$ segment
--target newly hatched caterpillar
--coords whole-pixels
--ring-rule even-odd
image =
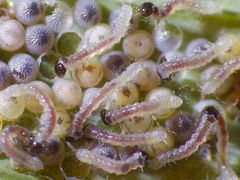
[[[139,168],[141,168],[145,165],[145,161],[146,157],[144,153],[140,152],[136,152],[131,156],[126,159],[118,160],[113,159],[94,152],[86,149],[80,149],[76,150],[76,156],[80,161],[97,167],[109,173],[112,173],[117,175],[126,174],[132,170]]]
[[[121,39],[126,33],[130,24],[130,22],[132,15],[132,9],[131,7],[127,5],[123,5],[121,8],[121,13],[119,13],[117,17],[113,20],[111,27],[110,25],[111,31],[111,35],[106,38],[100,40],[100,41],[90,45],[89,46],[82,49],[78,52],[74,54],[67,57],[65,57],[59,60],[57,64],[62,64],[66,69],[70,69],[76,67],[75,65],[80,62],[84,59],[92,57],[101,53],[106,50],[110,48],[115,44],[119,42]]]
[[[129,146],[133,146],[150,145],[156,143],[163,142],[166,140],[167,136],[167,132],[163,129],[155,129],[144,133],[130,134],[125,135],[123,134],[118,134],[106,131],[107,130],[102,129],[91,124],[87,125],[83,128],[83,134],[87,137],[95,139],[101,142],[110,144],[116,146],[126,147]]]
[[[5,114],[13,117],[17,115],[13,114],[14,113],[19,113],[19,110],[14,110],[11,108],[20,109],[22,113],[23,111],[25,106],[24,105],[24,101],[23,99],[23,104],[19,103],[15,106],[12,106],[12,101],[14,101],[16,97],[17,98],[22,98],[28,94],[33,96],[36,97],[43,108],[43,112],[40,118],[39,119],[39,123],[40,123],[38,131],[36,135],[36,141],[40,142],[45,141],[46,141],[50,138],[51,138],[53,132],[56,124],[56,110],[54,105],[51,99],[42,92],[37,86],[31,85],[25,84],[27,85],[14,85],[10,86],[1,92],[1,99],[4,97],[2,105],[0,107],[1,114]],[[10,108],[11,110],[10,111],[6,109],[6,107]],[[5,112],[3,110],[5,109]],[[20,115],[22,114],[17,114]]]
[[[181,98],[171,95],[173,96],[163,96],[159,98],[157,99],[159,100],[146,101],[139,103],[137,103],[130,105],[124,107],[111,112],[106,112],[102,113],[102,115],[103,119],[106,124],[114,124],[122,122],[124,119],[128,119],[133,117],[136,116],[142,116],[154,114],[161,114],[161,112],[165,112],[164,113],[170,109],[174,109],[180,106],[183,102]]]
[[[227,50],[229,43],[231,43],[229,39],[229,41],[225,39],[224,41],[220,39],[219,41],[218,41],[214,44],[209,44],[211,43],[206,44],[206,48],[200,49],[199,48],[199,52],[192,56],[179,58],[173,61],[163,63],[158,65],[158,72],[161,77],[161,78],[166,79],[164,78],[169,78],[169,76],[173,73],[183,70],[195,69],[203,66],[210,62],[221,52]]]
[[[20,126],[16,125],[10,125],[12,126],[7,126],[1,131],[0,136],[0,146],[2,151],[9,157],[16,162],[22,165],[23,165],[29,169],[34,170],[40,170],[44,168],[43,166],[43,162],[37,157],[32,155],[24,150],[23,147],[24,145],[29,144],[30,139],[31,135],[28,130]]]
[[[211,129],[213,124],[216,120],[216,116],[217,117],[219,113],[215,108],[210,106],[211,107],[208,107],[204,110],[202,112],[199,119],[200,121],[198,127],[187,142],[179,147],[163,153],[158,154],[155,158],[154,158],[150,160],[149,159],[148,166],[153,169],[158,169],[162,167],[168,163],[185,158],[189,156],[193,153],[198,150],[199,146],[204,142],[206,141],[206,138],[208,134]]]
[[[98,108],[100,104],[112,94],[116,88],[121,87],[126,83],[130,81],[131,81],[137,84],[138,86],[143,88],[147,90],[150,86],[150,88],[156,87],[160,82],[160,79],[157,74],[156,64],[150,61],[140,61],[142,62],[137,62],[133,63],[120,75],[116,78],[109,82],[105,83],[105,85],[101,88],[100,88],[92,99],[90,99],[88,103],[84,103],[80,108],[79,112],[75,114],[75,116],[72,125],[72,133],[74,136],[80,132],[87,117],[89,117],[92,112],[93,111]],[[144,81],[142,80],[141,76],[143,72],[146,73],[144,77]],[[147,77],[152,77],[151,81],[147,80]]]
[[[209,94],[214,93],[219,86],[229,77],[232,73],[240,68],[240,57],[236,57],[227,61],[217,69],[213,75],[205,82],[201,85],[201,93],[204,94]]]

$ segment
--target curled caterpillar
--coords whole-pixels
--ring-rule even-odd
[[[0,97],[0,101],[3,101],[3,104],[0,106],[1,112],[7,107],[12,108],[20,108],[17,106],[11,106],[11,101],[15,99],[16,98],[28,95],[34,96],[38,100],[40,104],[43,108],[43,112],[39,120],[40,125],[36,137],[36,141],[40,142],[45,141],[46,141],[50,138],[51,138],[53,132],[56,124],[56,110],[54,105],[51,99],[42,92],[37,86],[33,85],[26,84],[24,85],[14,85],[10,86],[1,92]],[[9,114],[16,112],[12,110],[10,111],[5,110],[5,111],[11,113]],[[22,106],[21,104],[18,105]],[[23,108],[24,110],[24,105]]]
[[[38,170],[43,169],[43,162],[37,157],[30,154],[23,149],[22,149],[24,145],[29,143],[31,135],[28,130],[20,126],[16,125],[11,125],[13,126],[7,126],[1,131],[0,136],[0,146],[2,151],[16,162],[23,165],[28,168],[34,170]]]

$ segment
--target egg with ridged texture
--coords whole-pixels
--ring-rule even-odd
[[[75,5],[73,13],[73,17],[76,23],[80,26],[84,28],[88,28],[94,25],[99,22],[102,16],[101,8],[100,7],[96,0],[78,0]]]
[[[17,19],[22,23],[26,25],[31,25],[39,23],[42,19],[43,20],[45,13],[44,6],[41,0],[15,0],[14,5],[14,11]]]
[[[68,80],[59,78],[57,79],[56,79],[52,87],[55,97],[57,105],[60,107],[66,110],[72,109],[73,108],[81,104],[82,100],[82,92],[81,88],[78,83],[75,82],[71,80]]]
[[[77,81],[80,85],[82,87],[86,88],[93,87],[99,84],[103,77],[103,69],[102,65],[99,60],[95,58],[90,58],[92,59],[88,59],[84,62],[83,62],[81,67],[77,68],[73,71],[73,79]]]
[[[32,25],[34,26],[29,26],[26,31],[26,47],[29,52],[35,55],[40,55],[47,52],[51,50],[53,46],[55,41],[55,37],[52,31],[49,29],[44,25]]]
[[[10,69],[12,73],[14,79],[18,84],[26,83],[30,82],[36,79],[39,72],[39,66],[36,60],[31,56],[27,54],[21,53],[20,53],[13,56],[8,63]]]
[[[177,27],[164,21],[160,21],[160,22],[156,27],[153,32],[153,39],[156,47],[160,52],[165,53],[171,51],[177,50],[180,46],[182,44],[183,38],[183,34],[181,30]]]
[[[20,24],[17,20],[5,18],[1,20],[0,25],[0,48],[6,51],[15,51],[19,49],[24,45],[25,41],[25,30],[21,23]]]
[[[128,56],[130,60],[136,61],[141,60],[145,60],[149,58],[153,53],[155,48],[153,43],[151,35],[146,31],[142,30],[137,30],[127,35],[123,40],[123,45],[122,43],[123,51],[127,56]]]
[[[7,64],[3,63],[5,62],[0,61],[0,90],[2,90],[6,88],[6,87],[10,85],[13,80],[13,79],[10,69]]]

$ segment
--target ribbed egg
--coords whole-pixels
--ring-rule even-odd
[[[2,20],[0,24],[0,48],[6,51],[15,51],[19,49],[24,45],[25,41],[25,30],[21,23],[20,23],[16,20],[7,18],[7,19]]]
[[[35,55],[40,55],[49,51],[53,47],[55,39],[53,32],[44,25],[32,25],[34,26],[29,26],[26,31],[26,47],[29,52]]]
[[[77,24],[82,27],[87,28],[91,26],[96,24],[96,23],[100,21],[102,15],[100,7],[97,2],[96,0],[78,0],[75,5],[74,11],[73,14],[74,19]]]
[[[10,85],[13,79],[10,69],[4,62],[0,61],[0,90],[2,90],[6,88],[6,87]]]
[[[44,6],[41,0],[15,0],[14,5],[14,11],[17,19],[22,23],[27,25],[31,25],[36,24],[42,20],[43,20],[45,13]]]
[[[23,83],[27,83],[32,81],[35,80],[39,72],[39,66],[36,60],[31,56],[27,54],[20,53],[13,56],[8,63],[10,69],[12,73],[13,77],[16,82],[21,84]]]
[[[56,101],[61,108],[66,109],[66,110],[71,109],[81,104],[82,98],[82,92],[81,88],[78,83],[75,82],[71,80],[62,79],[58,78],[59,79],[56,79],[52,87],[56,100]]]
[[[156,47],[160,52],[165,53],[169,51],[173,51],[178,49],[182,43],[183,39],[183,34],[181,30],[177,27],[164,21],[160,21],[160,22],[156,27],[153,33],[153,39]]]

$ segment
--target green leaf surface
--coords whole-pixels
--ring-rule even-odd
[[[18,172],[12,169],[10,165],[10,161],[8,160],[0,160],[0,179],[3,180],[37,180],[39,179],[30,175],[26,175]]]

